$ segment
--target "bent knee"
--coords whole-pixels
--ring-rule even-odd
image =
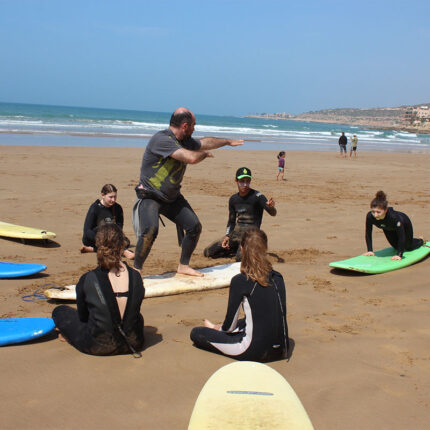
[[[202,224],[199,222],[197,222],[188,232],[187,230],[187,234],[190,234],[195,236],[199,236],[201,234],[202,230]]]
[[[158,227],[154,226],[156,227],[149,227],[143,230],[142,235],[144,242],[148,242],[152,243],[156,238],[158,235]]]

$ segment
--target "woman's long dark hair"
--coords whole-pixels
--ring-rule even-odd
[[[247,230],[243,235],[241,242],[242,249],[241,272],[245,274],[249,278],[263,286],[269,286],[269,275],[272,270],[272,265],[267,258],[267,253],[268,243],[266,234],[261,230],[255,228]]]
[[[116,224],[113,223],[109,224],[104,224],[98,228],[96,236],[97,258],[99,264],[101,268],[108,270],[114,269],[118,273],[121,268],[121,256],[126,246],[126,240],[121,228]]]

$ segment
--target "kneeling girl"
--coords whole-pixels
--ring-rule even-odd
[[[411,221],[406,214],[395,210],[391,207],[388,207],[388,203],[386,195],[383,191],[378,191],[370,206],[371,208],[366,217],[366,232],[365,237],[368,251],[363,255],[368,256],[374,256],[372,240],[372,231],[373,225],[383,230],[386,237],[391,246],[397,250],[397,254],[390,259],[394,260],[401,260],[404,251],[411,251],[421,247],[424,243],[423,239],[413,238],[413,229]]]

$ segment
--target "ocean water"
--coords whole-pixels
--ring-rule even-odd
[[[143,147],[154,133],[167,127],[171,113],[125,110],[20,104],[0,103],[0,145],[92,146],[111,147]],[[349,139],[355,133],[358,138],[358,151],[415,152],[422,153],[430,151],[430,135],[421,135],[397,131],[375,130],[359,126],[291,121],[248,118],[240,117],[200,115],[196,113],[197,122],[194,137],[212,136],[246,139],[243,149],[276,150],[338,150],[338,138],[343,130]]]

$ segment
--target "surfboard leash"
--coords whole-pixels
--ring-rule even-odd
[[[32,294],[23,296],[20,298],[24,301],[29,302],[40,300],[49,300],[49,298],[45,296],[42,289],[44,289],[47,287],[59,288],[58,286],[54,284],[49,283],[41,286],[36,289]]]

